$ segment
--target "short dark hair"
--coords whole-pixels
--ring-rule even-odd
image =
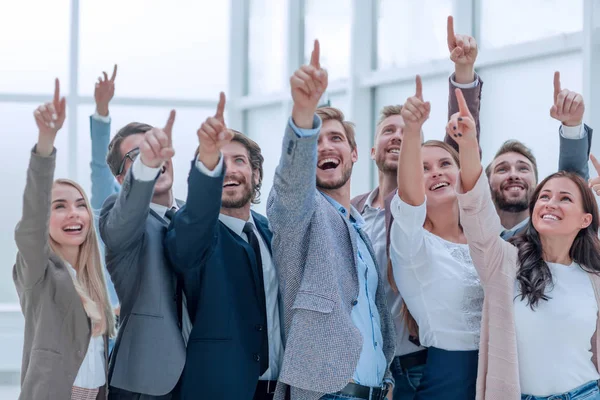
[[[264,158],[262,155],[260,146],[254,141],[247,136],[240,132],[232,129],[230,129],[234,135],[232,140],[241,144],[245,147],[248,152],[250,164],[253,171],[257,171],[259,179],[257,184],[254,188],[254,194],[252,200],[253,204],[260,204],[260,190],[262,185],[263,175],[263,166]]]
[[[347,141],[350,143],[351,150],[355,150],[357,147],[355,136],[355,127],[354,123],[345,120],[345,116],[341,110],[333,107],[320,107],[322,108],[317,108],[316,113],[321,119],[323,123],[328,120],[335,120],[341,123],[345,131]]]
[[[532,164],[534,171],[536,183],[538,180],[538,172],[536,159],[531,150],[521,142],[516,140],[506,140],[502,145],[495,155],[492,161],[486,168],[485,170],[488,180],[490,176],[492,171],[492,165],[497,158],[502,155],[511,152],[517,153],[523,156],[529,160]]]
[[[123,155],[121,154],[120,145],[126,137],[136,134],[142,134],[152,129],[152,126],[144,123],[132,122],[119,130],[109,143],[106,161],[110,169],[114,176],[118,176],[119,171]]]

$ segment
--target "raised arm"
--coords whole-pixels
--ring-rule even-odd
[[[583,117],[585,110],[585,105],[582,95],[573,91],[561,88],[560,74],[557,70],[554,75],[554,100],[550,112],[551,117],[561,122],[559,130],[560,138],[560,147],[558,171],[563,170],[577,173],[585,180],[589,179],[588,159],[590,154],[592,135],[592,129],[586,125],[583,125]]]
[[[459,157],[460,161],[460,186],[462,194],[458,195],[461,213],[459,218],[468,242],[473,261],[481,280],[485,284],[497,268],[504,266],[504,262],[507,252],[516,250],[512,245],[501,239],[500,234],[502,227],[492,200],[488,182],[482,168],[477,140],[475,123],[469,111],[465,100],[460,89],[455,89],[459,105],[459,112],[452,116],[446,128],[447,133],[456,140],[460,147]]]
[[[119,186],[108,166],[106,160],[110,138],[110,125],[111,119],[109,113],[109,104],[114,95],[115,88],[114,84],[117,72],[117,65],[115,65],[111,78],[109,79],[107,73],[103,71],[103,77],[99,77],[95,87],[94,95],[96,107],[96,112],[90,118],[91,148],[91,197],[90,202],[94,210],[100,210],[106,198],[119,191]]]
[[[58,79],[56,79],[54,96],[53,101],[38,107],[34,113],[34,117],[39,130],[37,143],[30,156],[30,161],[27,173],[27,179],[23,199],[22,216],[15,230],[15,239],[18,251],[17,260],[14,271],[14,279],[25,288],[32,287],[43,277],[47,266],[50,253],[49,242],[49,223],[51,211],[51,195],[55,165],[56,152],[54,145],[56,135],[63,125],[66,115],[66,103],[64,97],[60,99],[60,87]]]
[[[222,92],[215,116],[206,119],[197,132],[199,143],[198,157],[192,164],[191,171],[188,178],[188,191],[187,202],[176,214],[169,228],[166,238],[166,247],[168,255],[175,269],[180,272],[194,268],[198,268],[203,265],[202,261],[213,247],[214,235],[217,225],[221,202],[225,172],[224,161],[220,150],[231,141],[233,134],[226,126],[224,119],[225,96]]]
[[[402,108],[401,113],[405,123],[404,136],[401,145],[400,153],[398,161],[398,195],[403,202],[413,206],[419,206],[425,202],[425,193],[423,171],[423,165],[421,151],[421,132],[423,124],[428,118],[431,110],[430,103],[423,100],[421,76],[416,75],[416,92],[414,96],[408,98]]]
[[[100,217],[100,233],[105,246],[113,251],[127,251],[134,243],[139,243],[145,231],[145,223],[149,210],[149,206],[153,195],[154,185],[159,174],[162,164],[174,155],[171,137],[176,112],[172,109],[165,128],[152,128],[144,134],[144,139],[140,146],[140,154],[128,171],[120,192],[107,200],[104,205]],[[136,176],[136,170],[140,171],[144,169],[155,171],[155,178],[151,180],[142,180],[140,175]]]
[[[478,53],[477,43],[473,37],[466,35],[454,34],[454,26],[453,17],[449,16],[447,22],[447,41],[451,59],[455,66],[455,73],[449,78],[448,120],[453,115],[459,111],[458,106],[458,102],[455,93],[455,89],[460,88],[476,125],[477,135],[477,139],[479,143],[480,126],[479,120],[481,93],[483,82],[476,74],[474,68]],[[444,141],[459,151],[459,147],[451,135],[446,135]]]
[[[315,41],[310,63],[299,68],[290,79],[291,91],[294,104],[291,118],[288,122],[284,136],[281,156],[279,164],[276,170],[272,189],[267,204],[267,215],[274,230],[278,230],[279,222],[287,225],[309,220],[305,217],[313,212],[317,193],[316,184],[317,152],[317,145],[321,123],[320,119],[315,114],[319,100],[326,89],[328,82],[327,71],[321,68],[319,42]]]

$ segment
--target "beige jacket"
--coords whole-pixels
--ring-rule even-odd
[[[459,195],[460,217],[463,228],[468,241],[473,262],[477,270],[485,293],[482,316],[477,385],[477,400],[521,400],[513,301],[517,267],[517,248],[499,237],[502,227],[491,197],[488,181],[483,171],[474,188],[468,193]],[[594,335],[591,339],[592,359],[597,369],[600,361],[597,350],[600,344],[600,338],[597,333],[600,329],[600,317]],[[600,275],[589,274],[597,300],[600,309]]]
[[[25,321],[24,343],[21,372],[21,393],[19,399],[28,400],[70,400],[73,384],[86,353],[90,340],[91,326],[79,296],[76,292],[68,267],[49,247],[49,233],[48,229],[51,206],[51,192],[55,167],[56,149],[50,157],[43,157],[32,152],[29,165],[23,203],[23,212],[22,217],[15,230],[15,239],[18,250],[16,263],[13,269],[13,278],[18,294]],[[101,389],[101,398],[107,398],[107,385]],[[107,342],[105,337],[105,355],[107,356]]]

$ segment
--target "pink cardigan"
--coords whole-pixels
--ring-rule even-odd
[[[502,227],[491,197],[488,181],[483,171],[473,190],[465,194],[459,194],[460,218],[470,249],[473,262],[478,272],[485,294],[482,315],[476,400],[521,400],[513,301],[517,266],[517,248],[499,237]],[[593,361],[597,369],[600,362],[597,350],[600,345],[600,318],[598,318],[596,331],[591,340]],[[597,301],[600,309],[600,275],[590,274]]]

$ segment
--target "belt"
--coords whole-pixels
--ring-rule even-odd
[[[273,399],[277,383],[277,381],[259,380],[256,387],[255,393],[253,399],[256,400],[271,400]],[[285,397],[288,398],[290,397]]]
[[[345,388],[335,394],[346,395],[344,396],[353,397],[366,400],[385,400],[388,392],[388,388],[383,389],[381,388],[374,388],[353,383],[349,383]]]
[[[402,370],[407,370],[412,368],[418,366],[426,364],[428,350],[424,349],[419,351],[401,356],[396,357],[399,361]]]

